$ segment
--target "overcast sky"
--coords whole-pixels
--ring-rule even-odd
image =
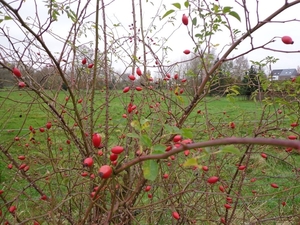
[[[144,28],[153,30],[147,34],[155,40],[163,37],[168,38],[166,45],[170,47],[173,51],[169,51],[168,58],[172,63],[186,59],[190,57],[183,54],[184,49],[193,50],[194,45],[187,33],[191,28],[191,20],[187,28],[181,22],[182,13],[190,14],[183,6],[182,10],[171,15],[177,19],[172,23],[167,23],[168,17],[162,20],[158,19],[169,9],[175,9],[172,3],[177,2],[183,4],[184,0],[152,0],[153,4],[149,1],[142,0],[144,8],[143,16]],[[280,50],[289,51],[300,51],[300,22],[290,22],[288,23],[276,23],[268,24],[254,33],[254,44],[257,46],[264,44],[273,38],[278,37],[275,42],[268,45],[268,47]],[[106,8],[106,15],[110,27],[114,24],[122,23],[123,28],[118,28],[118,32],[115,33],[116,37],[120,37],[127,36],[130,31],[128,25],[132,23],[132,14],[131,1],[127,0],[116,0],[111,2]],[[273,69],[288,68],[297,68],[300,64],[300,53],[286,54],[263,50],[257,50],[245,56],[250,60],[258,61],[268,56],[273,56],[280,59],[277,63],[273,65]],[[263,20],[282,5],[284,4],[285,0],[258,0],[260,1],[249,0],[248,4],[252,26],[257,23],[256,12],[256,3],[259,2],[259,19]],[[243,32],[245,31],[245,21],[242,8],[236,4],[234,0],[222,0],[216,1],[210,0],[222,6],[233,6],[235,11],[238,12],[242,19],[241,23],[233,17],[230,19],[232,28],[239,29]],[[71,24],[69,19],[63,14],[54,25],[52,31],[58,34],[62,37],[66,37],[68,29]],[[212,44],[219,45],[216,52],[218,55],[223,46],[230,43],[229,32],[223,27],[224,32],[217,35],[212,39]],[[285,20],[300,19],[299,13],[300,11],[300,3],[279,15],[275,20]],[[21,14],[26,17],[32,17],[33,9],[33,0],[27,0],[24,4]],[[44,38],[45,42],[50,44],[53,51],[60,52],[61,44],[49,36],[45,35]],[[235,56],[250,49],[249,40],[245,40],[232,54]],[[39,15],[42,20],[47,18],[47,9],[44,8],[44,1],[38,1],[39,9]],[[295,43],[292,45],[284,45],[279,38],[286,35],[291,36]],[[11,27],[10,31],[12,35],[20,36],[16,27]],[[117,63],[113,64],[116,69],[124,67],[124,64]],[[92,0],[90,4],[91,9],[95,9],[95,4]],[[154,50],[158,50],[160,46],[153,46]],[[82,39],[82,43],[89,40],[87,39]],[[157,56],[161,57],[159,51]],[[162,45],[161,41],[157,44]],[[89,18],[90,22],[93,17]],[[153,27],[156,26],[156,31]],[[142,55],[142,52],[137,53]]]

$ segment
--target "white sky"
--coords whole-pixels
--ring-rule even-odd
[[[154,31],[148,35],[151,37],[160,39],[163,37],[169,37],[167,42],[164,46],[168,45],[174,51],[169,51],[168,58],[171,63],[190,58],[183,54],[183,50],[188,49],[192,50],[194,45],[187,33],[191,26],[191,20],[188,27],[181,24],[182,13],[189,14],[183,5],[184,0],[161,0],[151,0],[156,5],[153,5],[149,2],[142,0],[144,8],[143,16],[144,28],[150,28]],[[265,43],[277,36],[279,37],[288,35],[292,37],[294,41],[294,45],[286,45],[281,42],[280,38],[275,42],[268,45],[271,48],[288,51],[300,51],[300,22],[291,22],[287,23],[274,23],[266,25],[261,29],[255,32],[253,36],[255,45],[260,45]],[[127,0],[115,0],[106,7],[106,15],[110,28],[114,24],[121,23],[124,28],[118,27],[118,33],[119,37],[127,36],[129,31],[128,25],[132,23],[132,14],[131,1]],[[273,69],[286,68],[297,68],[300,63],[300,53],[286,54],[263,50],[257,50],[245,56],[250,60],[258,61],[268,56],[273,56],[280,59],[276,64],[272,66]],[[259,0],[259,13],[261,21],[281,6],[286,0]],[[241,8],[232,0],[218,0],[220,6],[234,6],[234,11],[238,12],[242,19],[241,23],[232,17],[231,22],[232,27],[245,31],[245,20]],[[62,37],[66,37],[69,26],[71,21],[64,16],[59,17],[59,21],[54,24],[52,31],[58,34]],[[280,14],[275,20],[283,20],[300,19],[300,3]],[[177,2],[182,3],[182,10],[172,14],[176,19],[173,24],[167,23],[167,18],[160,21],[157,15],[162,16],[168,9],[176,9],[171,4]],[[230,39],[226,28],[223,28],[224,32],[214,36],[212,43],[220,46],[215,53],[218,53],[222,46],[229,43]],[[26,0],[21,14],[25,16],[33,16],[33,0]],[[50,43],[52,51],[60,52],[60,44],[48,35],[43,36],[46,43]],[[256,1],[250,0],[249,5],[250,16],[252,21],[252,27],[256,24]],[[249,49],[249,43],[246,39],[232,55],[236,55]],[[47,10],[43,9],[44,3],[43,1],[38,0],[39,6],[39,12],[41,19],[47,18]],[[15,35],[20,38],[19,30],[8,23],[11,35]],[[124,64],[118,63],[114,65],[115,69],[123,68]],[[92,0],[90,4],[91,9],[95,9],[95,4]],[[160,47],[153,47],[154,51]],[[161,6],[166,5],[166,10]],[[158,28],[154,30],[153,25]],[[149,59],[153,57],[146,55]],[[157,54],[160,58],[161,53]],[[88,19],[90,22],[93,18]],[[155,64],[152,61],[151,65]],[[83,3],[87,1],[80,1]]]

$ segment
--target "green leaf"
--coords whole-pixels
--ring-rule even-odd
[[[240,149],[238,149],[232,145],[230,145],[223,147],[221,150],[221,152],[226,153],[230,153],[238,155],[239,155],[242,153],[238,150]]]
[[[179,9],[181,9],[181,7],[180,3],[173,3],[172,5]]]
[[[152,146],[152,142],[150,138],[149,139],[148,135],[144,134],[141,136],[141,141],[143,145],[147,147],[151,147]]]
[[[152,147],[153,151],[152,149],[152,154],[161,154],[165,153],[165,151],[166,147],[164,145],[158,144],[156,145],[155,145]]]
[[[127,136],[128,137],[135,138],[139,138],[139,135],[135,133],[127,133],[126,137]]]
[[[4,20],[11,20],[13,19],[9,16],[4,16]]]
[[[197,159],[195,158],[191,158],[187,159],[183,164],[183,167],[187,167],[198,166]]]
[[[165,130],[169,133],[167,134],[180,134],[181,132],[179,128],[175,126],[171,126],[167,124],[164,124],[164,126]]]
[[[150,181],[154,181],[156,178],[158,174],[158,163],[154,160],[148,160],[144,162],[142,168],[144,176],[144,178],[150,180]]]
[[[187,2],[184,2],[184,5],[187,9],[189,6],[189,1],[185,1]]]
[[[241,18],[240,18],[239,14],[233,11],[230,11],[229,14],[230,15],[234,17],[241,22]]]
[[[135,120],[134,119],[131,123],[131,126],[136,129],[140,130],[140,125],[139,121]]]
[[[230,12],[232,8],[232,7],[227,6],[223,8],[223,12],[224,14]]]
[[[194,135],[194,129],[190,128],[182,128],[181,130],[181,134],[186,138],[191,138],[192,139]]]
[[[176,10],[171,10],[167,11],[163,16],[162,19],[166,17],[175,11]]]
[[[197,17],[193,18],[192,23],[195,27],[197,24],[197,18],[195,18]]]

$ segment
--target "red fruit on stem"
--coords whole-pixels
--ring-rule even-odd
[[[247,167],[243,165],[242,165],[238,167],[239,170],[243,170]]]
[[[187,156],[191,153],[190,152],[189,150],[185,150],[184,153],[185,156]]]
[[[206,172],[210,169],[206,166],[202,166],[202,170]]]
[[[188,25],[188,18],[184,13],[182,17],[182,22],[184,25]]]
[[[101,143],[101,138],[100,134],[96,133],[94,133],[92,139],[93,144],[95,148],[96,148],[100,147]]]
[[[290,135],[289,134],[288,139],[293,140],[297,139],[298,138],[294,135]]]
[[[4,193],[4,191],[2,190],[0,190],[0,195]]]
[[[276,183],[272,183],[271,185],[270,183],[271,187],[275,188],[279,188],[279,187]]]
[[[50,129],[52,127],[52,123],[51,122],[47,122],[46,127],[48,129]]]
[[[188,80],[186,79],[182,79],[181,82],[184,83]]]
[[[138,67],[136,70],[137,75],[140,76],[142,75],[142,72],[140,68]]]
[[[134,75],[129,75],[128,78],[133,81],[136,79]]]
[[[175,80],[177,80],[179,76],[178,74],[175,74],[174,77]]]
[[[123,89],[123,93],[127,93],[130,89],[130,87],[126,87]]]
[[[118,154],[111,153],[110,157],[110,161],[112,161],[112,162],[117,160],[118,156]]]
[[[19,158],[17,159],[21,160],[25,160],[25,156],[23,155],[17,157]]]
[[[230,123],[230,128],[233,129],[235,128],[235,123],[233,122]]]
[[[294,42],[290,36],[283,36],[281,39],[283,43],[288,44],[293,44]]]
[[[219,182],[219,178],[215,176],[213,176],[207,179],[207,181],[208,183],[213,184],[217,182],[218,180]]]
[[[183,53],[187,55],[190,54],[190,50],[184,50]]]
[[[12,70],[13,74],[17,77],[20,78],[22,76],[20,70],[18,68],[14,67]]]
[[[145,188],[145,192],[147,192],[151,190],[151,186],[146,186]]]
[[[223,216],[220,220],[220,221],[222,224],[226,224],[226,221],[224,217]]]
[[[24,163],[19,166],[19,170],[23,170],[27,165]]]
[[[89,63],[88,68],[93,68],[94,64],[90,64]]]
[[[42,195],[40,199],[45,201],[46,199],[47,201],[47,196],[46,195]]]
[[[13,164],[8,164],[7,168],[8,166],[8,169],[12,169],[13,168]]]
[[[168,174],[164,174],[163,177],[165,179],[167,179],[169,175]]]
[[[182,137],[179,135],[175,135],[173,139],[173,143],[174,141],[175,143],[181,141]]]
[[[82,59],[82,63],[84,66],[87,62],[87,59],[85,58]]]
[[[222,186],[219,186],[219,190],[222,192],[225,192],[225,190],[224,186],[220,185]]]
[[[299,124],[295,122],[291,124],[291,127],[297,127],[298,125]]]
[[[42,127],[38,129],[41,131],[39,132],[43,132],[42,133],[46,130]]]
[[[83,165],[87,167],[91,167],[93,164],[93,158],[91,157],[87,157],[89,158],[84,159]]]
[[[174,219],[179,220],[180,218],[180,214],[179,216],[178,212],[173,212],[172,215]]]
[[[142,91],[142,88],[138,86],[139,87],[134,88],[138,91]]]
[[[17,208],[15,207],[17,206],[10,206],[9,208],[9,212],[12,213],[14,213]]]
[[[107,165],[102,165],[104,166],[101,166],[98,172],[99,176],[104,179],[106,179],[110,177],[112,173],[112,169],[111,167]]]
[[[114,146],[111,150],[111,152],[115,154],[119,154],[123,152],[124,150],[125,149],[121,146]]]
[[[226,209],[230,209],[231,207],[231,205],[229,204],[224,204],[224,206]]]
[[[261,155],[263,158],[267,158],[267,154],[263,153],[261,153]]]
[[[18,84],[19,88],[24,88],[26,86],[25,82],[19,82]]]

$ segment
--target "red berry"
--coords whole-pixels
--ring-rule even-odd
[[[189,53],[190,55],[190,50],[184,50],[183,53],[188,55]]]
[[[164,174],[163,177],[165,179],[167,179],[169,175],[168,174]]]
[[[179,76],[178,74],[175,74],[174,77],[175,80],[177,80]]]
[[[261,155],[263,158],[267,158],[267,154],[263,153],[261,153]]]
[[[185,156],[187,156],[191,153],[190,152],[189,150],[185,150],[184,153]]]
[[[93,164],[93,158],[91,157],[87,157],[89,158],[84,159],[83,165],[87,167],[91,167]]]
[[[142,91],[142,88],[138,86],[139,87],[134,88],[138,91]]]
[[[8,166],[8,169],[12,169],[13,168],[13,164],[8,164],[7,168]]]
[[[219,186],[219,190],[222,192],[226,191],[225,190],[224,186]]]
[[[175,135],[173,139],[173,143],[174,141],[175,143],[181,141],[182,137],[179,135]]]
[[[297,139],[298,138],[294,135],[290,135],[289,134],[288,139],[293,140]]]
[[[206,172],[210,169],[206,166],[202,166],[202,170]]]
[[[100,134],[96,133],[94,133],[92,139],[93,144],[95,148],[99,148],[101,144],[101,138]]]
[[[27,165],[24,163],[19,166],[19,170],[23,170]]]
[[[107,165],[102,165],[104,166],[101,166],[98,172],[100,177],[104,179],[106,179],[110,177],[112,173],[112,169],[111,167]]]
[[[19,69],[15,67],[15,68],[12,69],[13,74],[17,77],[20,78],[22,76],[20,70]]]
[[[15,207],[17,206],[10,206],[9,208],[9,212],[12,213],[14,213],[17,208]]]
[[[226,224],[226,221],[224,217],[223,216],[220,220],[220,221],[222,224]]]
[[[119,154],[123,152],[124,150],[125,149],[121,146],[114,146],[111,150],[111,152],[115,154]]]
[[[183,83],[187,81],[187,79],[182,79],[181,82]]]
[[[142,75],[142,72],[140,68],[138,67],[136,70],[137,75],[140,76]]]
[[[23,155],[19,156],[18,157],[19,160],[24,160],[25,158],[25,156]]]
[[[146,192],[150,191],[151,187],[152,186],[146,186],[145,188],[145,192]]]
[[[18,84],[19,88],[24,88],[26,86],[25,82],[19,82]]]
[[[272,183],[271,185],[270,183],[271,187],[275,188],[279,188],[279,187],[276,183]]]
[[[148,194],[148,198],[151,199],[153,197],[152,194]]]
[[[130,87],[126,87],[123,89],[123,93],[127,93],[130,89]]]
[[[188,25],[188,18],[184,13],[182,17],[182,22],[184,25]]]
[[[86,172],[82,172],[81,175],[83,177],[84,177],[88,176],[88,172],[84,171]]]
[[[47,196],[46,195],[42,195],[40,199],[45,201],[46,199],[47,201]]]
[[[82,59],[82,63],[84,66],[87,62],[87,59],[85,58]]]
[[[94,64],[90,64],[89,63],[88,68],[93,68]]]
[[[173,212],[172,215],[174,219],[179,220],[180,219],[180,215],[176,212]]]
[[[209,183],[212,184],[216,183],[219,179],[218,177],[214,176],[213,176],[207,179],[208,184]]]
[[[52,123],[51,122],[47,122],[46,127],[48,129],[50,129],[52,127]]]
[[[291,37],[289,36],[283,36],[281,39],[283,43],[288,44],[293,44],[294,43]]]
[[[39,132],[43,132],[42,133],[46,130],[42,127],[38,129],[41,131]]]
[[[233,122],[230,123],[230,128],[233,129],[235,128],[235,123]]]
[[[224,204],[224,206],[226,209],[230,209],[231,207],[231,205],[229,204]]]
[[[110,161],[116,161],[118,157],[118,154],[111,153],[110,157]]]
[[[4,191],[0,189],[0,195],[4,193]]]
[[[129,75],[128,78],[133,81],[136,79],[134,75]]]
[[[295,122],[291,124],[291,127],[297,127],[298,125],[299,124]]]
[[[243,165],[242,165],[238,167],[239,170],[243,170],[247,167]]]

